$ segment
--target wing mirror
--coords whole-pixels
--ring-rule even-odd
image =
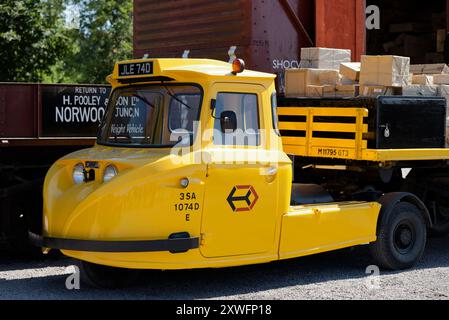
[[[219,118],[215,116],[216,104],[217,103],[216,99],[212,99],[211,102],[211,109],[212,117],[215,119],[220,120],[221,130],[224,133],[234,132],[237,128],[237,117],[235,112],[233,111],[223,111],[220,116]]]
[[[236,113],[233,111],[223,111],[220,116],[221,131],[224,133],[234,132],[237,128],[237,120]]]

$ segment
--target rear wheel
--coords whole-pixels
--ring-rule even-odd
[[[409,268],[415,265],[419,260],[424,252],[426,241],[426,225],[419,208],[408,202],[397,202],[391,210],[384,212],[385,216],[381,217],[379,223],[378,228],[377,241],[370,246],[371,253],[375,261],[380,267],[393,270],[397,270]]]
[[[139,274],[137,270],[118,268],[96,264],[85,261],[77,261],[77,264],[80,270],[81,281],[89,286],[97,288],[108,289],[121,288],[132,285],[137,281]]]

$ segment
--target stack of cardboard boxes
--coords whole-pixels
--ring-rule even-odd
[[[349,50],[322,48],[303,48],[301,51],[301,61],[299,69],[291,69],[286,71],[286,94],[294,96],[319,97],[325,97],[354,96],[358,93],[355,90],[356,81],[348,81],[340,74],[339,70],[342,63],[350,63],[351,59],[351,51]]]
[[[361,62],[350,62],[351,50],[320,48],[303,48],[301,54],[300,68],[286,70],[286,95],[298,97],[326,97],[331,98],[365,96],[392,95],[417,96],[441,96],[449,98],[449,67],[445,64],[410,65],[410,57],[388,55],[384,56],[362,56]]]
[[[361,95],[368,96],[372,96],[384,94],[400,94],[399,88],[411,84],[410,67],[410,58],[394,56],[362,56],[362,63],[350,62],[351,50],[320,48],[303,48],[301,55],[300,69],[290,69],[286,71],[286,94],[290,96],[317,97],[353,97]]]
[[[449,95],[445,94],[447,90],[449,82],[449,67],[445,64],[433,64],[429,65],[412,65],[410,69],[412,76],[412,84],[403,88],[403,96],[441,96],[448,97]]]
[[[300,68],[286,70],[286,95],[296,97],[343,98],[347,98],[360,96],[371,97],[383,95],[424,96],[438,96],[445,97],[448,102],[447,136],[449,139],[449,67],[445,64],[410,65],[410,58],[399,56],[362,56],[361,63],[350,62],[351,52],[347,50],[320,48],[307,48],[302,50]]]
[[[398,90],[395,88],[400,88],[409,84],[410,78],[410,58],[395,56],[362,56],[361,63],[360,83],[361,89],[361,95],[366,96],[370,96],[382,94],[395,94]]]

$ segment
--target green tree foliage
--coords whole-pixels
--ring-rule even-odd
[[[68,50],[70,41],[64,29],[63,4],[64,0],[1,0],[0,5],[0,81],[22,81],[29,82],[42,81],[45,76],[51,73],[51,69]]]
[[[119,60],[132,58],[132,0],[72,0],[79,8],[80,13],[79,18],[80,24],[76,34],[72,33],[72,39],[75,39],[77,47],[70,59],[67,59],[67,66],[66,71],[70,72],[70,76],[78,83],[104,83],[107,75],[111,73],[115,62]]]
[[[48,82],[97,83],[105,83],[105,77],[110,74],[116,61],[132,57],[132,0],[0,0],[0,81]],[[74,7],[78,13],[76,26],[67,23],[68,18],[66,8],[69,6]]]

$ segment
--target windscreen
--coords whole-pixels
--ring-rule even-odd
[[[193,135],[195,121],[199,120],[199,114],[202,98],[202,92],[200,88],[193,85],[160,85],[155,85],[128,87],[116,89],[112,95],[98,138],[98,143],[108,145],[149,147],[154,146],[173,146],[180,140],[180,136]]]

